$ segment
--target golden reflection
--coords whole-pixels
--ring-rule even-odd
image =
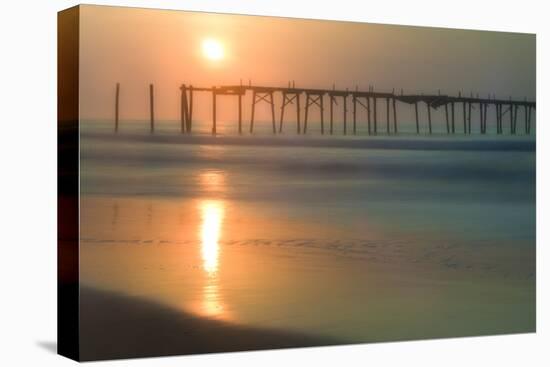
[[[204,201],[200,203],[201,216],[202,220],[200,232],[201,240],[201,251],[203,263],[203,268],[210,277],[217,272],[219,264],[219,242],[224,214],[224,207],[222,201]]]
[[[205,200],[200,203],[201,221],[200,231],[202,264],[206,275],[205,283],[202,289],[202,299],[201,314],[210,317],[219,317],[224,316],[224,310],[219,289],[219,279],[218,272],[219,268],[220,244],[219,244],[225,212],[224,201],[214,200]]]
[[[222,303],[220,299],[220,295],[218,286],[217,282],[209,282],[203,289],[203,300],[202,313],[206,316],[213,317],[222,315],[223,311]]]

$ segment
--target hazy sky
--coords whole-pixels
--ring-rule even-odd
[[[158,119],[179,119],[179,86],[183,83],[207,87],[215,85],[246,83],[251,79],[253,84],[285,86],[289,80],[295,80],[298,87],[321,87],[354,88],[367,89],[370,83],[378,92],[404,89],[405,93],[435,94],[439,88],[442,93],[455,94],[460,90],[468,94],[472,91],[484,96],[494,93],[501,98],[535,99],[535,35],[413,27],[250,16],[226,15],[190,12],[92,6],[83,6],[81,13],[81,118],[112,118],[114,111],[114,91],[116,82],[121,82],[121,119],[148,119],[148,83],[154,83],[156,92],[156,111]],[[217,61],[205,59],[200,46],[207,38],[217,39],[224,46],[225,58]],[[210,94],[197,98],[196,115],[198,119],[210,117]],[[229,116],[234,106],[229,100],[220,104],[222,119]]]

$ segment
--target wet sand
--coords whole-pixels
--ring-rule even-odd
[[[180,207],[168,201],[150,201],[139,203],[117,199],[119,216],[125,213],[144,215],[150,205],[154,214],[150,224],[131,219],[125,233],[123,223],[118,223],[116,234],[84,238],[81,247],[81,281],[84,285],[151,302],[198,319],[216,321],[239,328],[259,328],[354,343],[529,332],[535,329],[534,276],[531,269],[534,253],[518,250],[513,244],[481,242],[466,245],[449,241],[431,243],[403,238],[385,239],[334,239],[294,238],[292,225],[287,219],[263,218],[257,210],[249,234],[241,232],[242,238],[221,239],[227,230],[221,231],[214,242],[210,236],[218,230],[213,224],[219,217],[213,206],[206,206],[209,215],[202,222],[193,205],[187,201]],[[110,205],[99,205],[98,200],[86,200],[86,207],[107,221]],[[254,211],[242,215],[237,213],[248,210],[244,204],[232,210],[227,202],[225,216],[252,218]],[[260,230],[281,234],[285,239],[253,237]],[[226,226],[237,232],[238,224],[227,218]],[[136,232],[136,227],[159,236],[154,237]],[[178,213],[188,220],[187,225],[179,223]],[[180,238],[173,237],[179,227]],[[277,228],[286,228],[287,232],[278,232]],[[191,220],[194,212],[198,222]]]
[[[317,337],[303,334],[277,331],[266,329],[237,326],[220,321],[202,318],[143,299],[81,286],[80,292],[81,312],[80,326],[81,360],[114,359],[224,352],[334,345],[341,344],[342,340]]]

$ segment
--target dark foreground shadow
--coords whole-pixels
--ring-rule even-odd
[[[57,342],[53,341],[37,341],[36,343],[38,346],[51,353],[57,354]]]
[[[300,334],[240,326],[215,320],[205,319],[142,299],[83,287],[80,292],[80,359],[84,361],[89,360],[129,358],[225,352],[319,346],[342,344],[346,342]]]

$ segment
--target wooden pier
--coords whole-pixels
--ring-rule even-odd
[[[192,132],[194,93],[201,92],[212,93],[212,134],[217,134],[217,99],[221,96],[237,96],[238,112],[236,133],[243,134],[243,98],[251,94],[249,133],[254,133],[256,104],[262,103],[270,105],[272,134],[283,133],[285,113],[290,104],[295,104],[296,122],[296,134],[306,134],[313,113],[318,110],[321,135],[327,133],[331,135],[335,132],[335,122],[334,106],[342,102],[342,131],[344,135],[357,133],[359,109],[366,112],[366,124],[368,136],[382,133],[388,135],[398,134],[399,124],[397,117],[397,102],[408,105],[414,105],[416,134],[420,134],[419,105],[425,105],[427,118],[428,135],[433,134],[432,113],[443,107],[445,116],[445,130],[447,134],[471,134],[474,121],[473,110],[477,109],[479,113],[478,121],[480,134],[487,134],[487,117],[489,109],[494,109],[496,134],[503,134],[506,119],[510,134],[516,134],[518,113],[521,109],[524,113],[524,134],[530,134],[532,112],[536,107],[536,102],[524,100],[498,99],[494,97],[464,96],[459,92],[457,96],[444,95],[439,93],[433,95],[397,93],[393,92],[376,92],[372,86],[366,91],[360,91],[357,86],[354,90],[337,90],[333,84],[332,89],[297,88],[293,82],[286,87],[259,86],[250,84],[246,85],[238,85],[199,87],[184,84],[180,86],[181,95],[181,134],[188,134]],[[150,131],[154,134],[155,127],[154,104],[154,85],[150,83]],[[115,97],[115,132],[119,132],[119,104],[120,84],[117,82]],[[276,117],[275,94],[280,94],[281,98],[280,114],[277,129]],[[378,106],[380,102],[385,106],[383,125],[379,126],[379,115]],[[328,99],[329,115],[328,132],[325,128],[325,99]],[[351,132],[348,127],[348,100],[352,108]],[[462,111],[462,124],[455,120],[457,104]],[[304,100],[303,126],[301,119],[301,100]]]

